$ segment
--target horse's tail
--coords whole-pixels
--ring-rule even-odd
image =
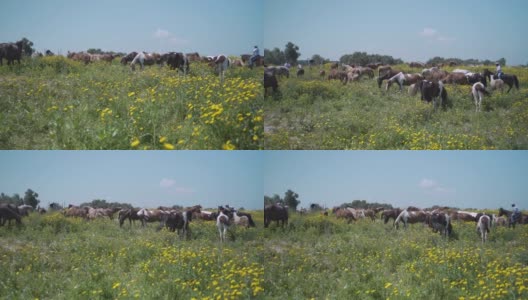
[[[517,89],[519,90],[519,83],[518,79],[516,75],[513,75],[513,77],[514,83]]]

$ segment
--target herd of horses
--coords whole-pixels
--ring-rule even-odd
[[[453,228],[452,221],[462,222],[475,222],[477,232],[481,237],[482,243],[486,242],[492,226],[506,226],[515,228],[516,224],[528,224],[528,215],[521,213],[517,214],[502,208],[499,209],[498,215],[479,212],[472,212],[456,210],[448,208],[441,208],[426,210],[411,206],[403,210],[398,208],[392,209],[375,208],[369,209],[359,209],[348,207],[334,207],[331,211],[337,219],[342,219],[346,220],[348,224],[363,219],[368,219],[375,221],[379,216],[386,225],[392,218],[393,222],[393,228],[398,229],[401,223],[405,229],[410,224],[421,223],[430,227],[433,232],[442,234],[446,238],[452,236],[454,232]],[[264,217],[264,223],[267,228],[272,221],[277,221],[277,227],[280,225],[283,229],[288,220],[288,208],[279,204],[265,206]],[[299,211],[300,215],[304,215],[303,211]],[[325,210],[324,215],[328,215]]]
[[[247,228],[256,226],[251,214],[246,212],[241,212],[230,206],[219,206],[217,212],[202,210],[201,206],[197,205],[183,209],[177,209],[161,206],[156,209],[136,208],[128,208],[124,209],[116,208],[95,208],[88,206],[81,207],[70,204],[67,208],[60,210],[65,217],[72,217],[81,218],[87,221],[106,217],[113,220],[116,213],[121,228],[128,218],[130,226],[132,226],[132,222],[139,221],[144,228],[148,223],[159,222],[158,231],[164,228],[172,232],[176,232],[180,238],[190,238],[190,234],[189,223],[194,219],[199,219],[205,221],[215,221],[220,235],[220,239],[222,242],[226,240],[226,234],[232,226],[241,226]],[[31,211],[33,211],[33,207],[26,205],[16,206],[12,204],[0,204],[0,226],[4,226],[7,221],[9,226],[11,226],[11,220],[15,220],[17,225],[21,225],[23,216],[28,216]],[[44,209],[39,209],[40,214],[46,213]]]
[[[502,74],[499,80],[498,75],[486,69],[479,73],[457,68],[450,73],[437,66],[422,69],[421,72],[407,73],[390,65],[372,64],[361,66],[342,64],[340,69],[338,63],[332,64],[328,73],[323,69],[318,72],[322,79],[326,76],[327,80],[338,80],[345,84],[359,80],[363,77],[374,78],[376,69],[378,73],[376,79],[378,88],[382,88],[383,82],[386,81],[385,91],[389,90],[392,85],[396,83],[402,92],[404,86],[408,86],[408,92],[410,96],[414,96],[420,91],[422,101],[433,103],[433,108],[441,107],[446,108],[450,106],[445,85],[447,84],[471,86],[471,92],[476,107],[476,111],[480,111],[481,104],[485,95],[489,95],[491,90],[502,90],[506,84],[509,88],[507,94],[514,87],[519,90],[519,82],[517,76],[512,74]],[[272,88],[273,92],[277,92],[279,87],[279,78],[284,77],[289,78],[289,68],[282,66],[272,66],[265,68],[264,79],[265,95],[268,95],[268,89]],[[408,65],[413,68],[423,68],[424,64],[412,63]],[[298,69],[297,77],[301,77],[305,73],[301,65]],[[490,91],[487,90],[489,81]]]

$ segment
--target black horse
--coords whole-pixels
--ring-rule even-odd
[[[189,63],[188,59],[183,53],[177,52],[170,52],[165,54],[161,56],[161,61],[166,61],[171,70],[179,69],[180,70],[185,74],[189,73]]]
[[[519,91],[519,83],[518,79],[516,75],[505,74],[503,73],[500,78],[503,82],[509,86],[507,93],[511,90],[514,85]],[[483,75],[487,77],[494,76],[493,78],[495,79],[499,79],[497,74],[492,73],[492,72],[487,69],[485,69],[483,73]]]
[[[8,221],[8,223],[9,227],[11,224],[11,220],[16,220],[17,225],[18,225],[22,224],[21,220],[22,218],[20,214],[17,211],[15,206],[8,204],[1,204],[0,207],[0,226],[4,226],[6,221]]]

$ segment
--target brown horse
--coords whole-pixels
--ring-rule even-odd
[[[141,220],[141,217],[136,213],[140,212],[138,208],[131,208],[129,209],[123,209],[119,211],[118,216],[120,226],[121,228],[123,224],[126,219],[130,220],[129,221],[130,227],[132,223],[132,221],[138,220]]]
[[[378,76],[377,80],[378,86],[380,89],[383,81],[383,80],[387,80],[393,77],[402,71],[398,70],[393,70],[391,66],[382,66],[378,68]]]
[[[392,219],[395,221],[396,219],[402,211],[401,209],[397,208],[395,209],[383,210],[381,214],[381,218],[384,220],[384,224],[387,224],[390,219]]]
[[[274,205],[269,205],[265,207],[264,212],[264,227],[267,228],[272,221],[276,221],[278,227],[279,221],[281,221],[281,227],[283,228],[285,224],[288,224],[288,209],[278,204],[272,204]]]
[[[347,224],[349,224],[353,221],[356,221],[357,219],[355,214],[355,210],[351,208],[340,208],[338,207],[333,209],[333,213],[335,214],[337,219],[343,218],[347,220]]]
[[[16,206],[8,204],[0,204],[0,226],[4,226],[6,221],[8,221],[8,226],[11,226],[11,220],[16,220],[16,224],[18,225],[22,224],[21,221],[22,216],[17,212],[16,207]]]
[[[516,75],[502,74],[500,78],[503,82],[509,86],[507,93],[511,90],[514,85],[519,91],[519,83],[518,79]],[[499,78],[488,70],[489,69],[485,69],[483,75],[486,76],[490,76],[494,79],[499,79]]]
[[[425,223],[427,216],[425,212],[423,211],[412,211],[404,210],[399,214],[394,223],[394,225],[397,229],[399,227],[399,223],[402,222],[404,223],[404,228],[407,228],[407,224],[411,224],[418,223],[420,222]]]

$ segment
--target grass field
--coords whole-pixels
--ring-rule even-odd
[[[222,245],[218,241],[218,233],[214,222],[193,221],[191,225],[192,239],[185,242],[176,238],[176,234],[164,230],[156,232],[155,227],[159,224],[149,224],[149,228],[140,228],[139,223],[130,228],[127,223],[120,229],[117,220],[100,219],[90,222],[74,218],[65,218],[60,213],[41,215],[34,214],[23,220],[24,226],[20,228],[0,227],[0,299],[262,299],[264,294],[264,277],[262,212],[253,212],[258,228],[243,229],[239,228],[234,230],[235,240]]]
[[[273,224],[266,234],[264,246],[265,276],[265,293],[268,299],[464,299],[528,299],[528,226],[519,226],[514,230],[503,227],[492,230],[488,243],[482,245],[474,223],[454,223],[454,229],[457,239],[446,241],[443,237],[420,224],[411,225],[407,230],[396,230],[391,228],[391,224],[384,225],[381,220],[361,220],[351,225],[333,217],[316,214],[304,216],[291,216],[288,229],[282,230]]]
[[[228,149],[261,149],[263,133],[263,102],[262,69],[250,70],[246,68],[230,69],[222,83],[209,67],[200,63],[191,63],[191,75],[183,77],[166,68],[148,67],[143,71],[132,72],[129,67],[121,66],[116,58],[111,66],[105,63],[86,65],[59,56],[36,59],[25,59],[20,66],[11,68],[5,65],[0,67],[0,149]]]
[[[528,149],[528,68],[504,68],[505,73],[518,75],[521,90],[512,90],[509,94],[496,92],[483,100],[482,112],[476,114],[470,86],[447,86],[448,96],[454,106],[444,111],[432,112],[432,105],[421,103],[419,94],[412,98],[406,91],[399,93],[397,85],[393,85],[388,92],[378,87],[375,79],[365,79],[344,86],[339,81],[330,81],[319,77],[319,68],[306,69],[305,78],[292,77],[279,79],[280,94],[267,98],[264,106],[265,132],[265,149]],[[397,65],[405,72],[417,72],[422,71],[417,69],[411,70],[407,65]],[[481,72],[483,68],[458,66],[457,67]],[[330,66],[325,66],[327,74]],[[293,69],[291,74],[295,74],[297,70]],[[453,67],[445,69],[451,71]]]

